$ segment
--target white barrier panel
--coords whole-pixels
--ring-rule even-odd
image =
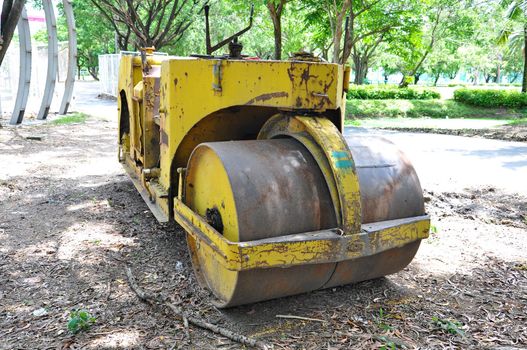
[[[100,93],[117,97],[118,81],[119,65],[121,54],[105,54],[98,56],[99,68],[99,77]]]

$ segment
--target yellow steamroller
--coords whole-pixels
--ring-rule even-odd
[[[119,159],[156,218],[163,222],[175,220],[186,230],[187,242],[197,280],[212,291],[218,307],[229,307],[372,279],[399,271],[409,264],[429,230],[429,217],[425,214],[421,187],[414,169],[406,157],[387,140],[355,135],[343,136],[343,118],[350,71],[341,65],[322,62],[309,54],[298,54],[285,61],[262,60],[241,55],[241,44],[229,37],[229,56],[211,56],[213,48],[207,35],[207,55],[182,58],[159,55],[149,49],[122,57],[119,74]]]

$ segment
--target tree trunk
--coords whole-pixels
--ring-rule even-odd
[[[440,77],[439,73],[438,75],[435,76],[434,82],[434,86],[437,86],[438,81]]]
[[[2,7],[1,18],[0,49],[0,66],[4,59],[13,36],[16,27],[24,6],[26,0],[17,0],[9,1],[5,0]]]
[[[432,30],[431,39],[429,44],[420,60],[407,77],[403,72],[403,77],[399,85],[400,88],[408,87],[409,83],[408,76],[410,77],[416,74],[432,50],[435,43],[436,37],[436,31],[440,22],[441,16],[443,9],[442,5],[438,10],[437,16]],[[416,83],[418,82],[413,82]]]
[[[357,55],[353,55],[353,62],[354,80],[354,84],[359,85],[363,84],[362,83],[361,79],[362,73],[362,69],[360,59]]]
[[[368,68],[368,64],[369,63],[365,62],[363,68],[362,82],[363,84],[366,80],[369,67]]]
[[[354,84],[358,85],[362,85],[364,84],[365,76],[363,67],[362,66],[359,70],[355,69],[355,71]]]
[[[360,54],[354,54],[353,57],[353,63],[355,75],[354,80],[354,84],[359,85],[363,85],[368,71],[368,60]]]
[[[90,75],[95,79],[93,80],[99,81],[97,69],[93,67],[89,68],[88,67],[88,71]]]
[[[285,4],[288,0],[281,0],[277,3],[270,1],[267,2],[267,7],[269,11],[273,24],[275,45],[274,48],[274,60],[281,60],[282,48],[282,37],[281,18]]]
[[[274,23],[274,35],[275,47],[274,58],[277,60],[281,60],[282,48],[282,36],[281,21],[282,20],[278,19],[277,23]]]
[[[281,21],[281,17],[275,14],[275,16],[271,12],[272,23],[273,21],[274,37],[274,59],[277,60],[281,60],[282,46],[282,36]]]
[[[431,42],[431,43],[428,48],[428,49],[423,55],[418,63],[409,75],[403,75],[402,79],[399,85],[400,88],[404,88],[408,87],[409,83],[408,77],[416,76],[418,71],[426,59],[432,48],[433,44],[433,42]],[[414,81],[414,84],[417,84],[417,81]]]
[[[336,25],[333,43],[333,58],[332,62],[335,63],[340,63],[340,50],[342,34],[343,34],[342,29],[342,22],[343,18],[339,14],[336,21]]]
[[[524,64],[523,71],[522,88],[521,92],[523,93],[527,93],[527,57],[526,53],[527,43],[527,22],[524,26],[524,45],[523,56]]]
[[[324,48],[320,51],[322,52],[322,56],[324,59],[324,60],[328,61],[329,59],[329,48]]]
[[[420,79],[421,73],[416,73],[412,76],[414,76],[414,82],[413,82],[416,86],[417,84],[418,83]]]
[[[343,63],[340,56],[341,52],[341,41],[343,33],[343,24],[345,17],[345,15],[351,4],[350,1],[352,0],[345,0],[342,5],[342,8],[338,12],[334,23],[335,23],[333,43],[333,63]]]

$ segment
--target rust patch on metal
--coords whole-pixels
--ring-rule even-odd
[[[288,92],[283,91],[285,92],[279,92],[264,94],[258,96],[250,100],[245,104],[248,105],[252,105],[258,102],[264,102],[274,98],[280,98],[285,97],[286,99],[289,95]]]
[[[324,85],[324,92],[327,93],[329,89],[334,82],[335,76],[333,75],[332,74],[331,79],[328,83]]]
[[[300,108],[301,106],[302,108],[302,99],[299,95],[296,99],[296,107]]]
[[[294,82],[295,78],[294,74],[293,73],[294,69],[295,71],[295,67],[292,65],[291,67],[287,69],[287,71],[289,78],[291,82]]]
[[[327,96],[316,96],[321,100],[315,105],[315,109],[320,110],[324,109],[324,107],[326,104],[329,105],[331,104],[331,101],[329,97]]]
[[[308,65],[306,69],[303,72],[301,76],[301,84],[306,84],[306,88],[307,88],[307,84],[309,79],[314,78],[318,78],[318,76],[316,75],[311,75],[310,72],[310,65]]]

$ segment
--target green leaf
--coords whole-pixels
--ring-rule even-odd
[[[69,331],[73,333],[77,333],[79,329],[79,320],[75,318],[71,318],[73,319],[70,319],[67,325]]]

